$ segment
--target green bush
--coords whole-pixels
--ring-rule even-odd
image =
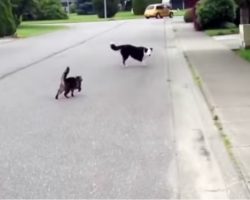
[[[186,23],[190,23],[193,22],[193,9],[191,8],[187,9],[186,10],[184,16],[184,20]]]
[[[23,14],[23,20],[45,20],[60,19],[64,19],[68,18],[67,13],[65,12],[61,3],[60,0],[43,0],[41,1],[36,1],[36,5],[35,3],[34,6]]]
[[[110,18],[114,16],[118,11],[118,0],[108,0],[106,1],[107,3],[107,17]],[[102,0],[93,0],[93,4],[95,11],[97,14],[99,18],[104,18],[104,1]]]
[[[12,13],[12,8],[9,0],[0,0],[0,37],[12,35],[16,32],[16,26],[14,17]]]
[[[40,7],[39,12],[37,18],[39,20],[62,19],[66,19],[68,17],[62,6],[62,3],[61,5],[60,0],[44,0],[40,2]]]
[[[146,0],[134,0],[132,1],[132,5],[133,13],[136,15],[140,15],[144,14],[145,9],[147,5]]]
[[[236,9],[235,2],[232,0],[201,0],[197,10],[197,15],[198,19],[197,19],[202,29],[212,28],[216,28],[221,27],[221,24],[225,22],[233,22],[235,18],[235,7]]]

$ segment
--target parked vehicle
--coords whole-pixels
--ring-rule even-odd
[[[166,4],[150,4],[150,6],[149,4],[145,10],[144,15],[147,19],[152,17],[159,18],[168,17],[172,18],[174,14],[170,7]]]

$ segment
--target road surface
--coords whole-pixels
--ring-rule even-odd
[[[161,199],[178,198],[196,198],[213,197],[226,198],[226,190],[220,168],[209,149],[203,129],[204,125],[201,119],[202,112],[200,107],[204,108],[204,100],[199,96],[183,55],[176,46],[174,40],[174,31],[171,25],[171,20],[153,20],[135,20],[102,22],[71,25],[69,29],[37,37],[7,43],[0,45],[0,58],[1,62],[0,75],[0,177],[0,198],[141,198]],[[118,44],[134,44],[153,48],[153,55],[146,60],[146,65],[130,59],[127,67],[123,67],[121,57],[118,52],[112,51],[109,46],[111,42]],[[54,99],[63,72],[67,65],[71,67],[70,75],[83,75],[82,93],[76,93],[74,98],[66,99],[62,96],[58,100]]]

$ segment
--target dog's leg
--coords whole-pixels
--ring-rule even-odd
[[[71,96],[74,97],[74,89],[72,89],[71,92]]]
[[[123,64],[126,68],[127,66],[126,61],[128,57],[127,55],[127,57],[123,57]]]
[[[123,59],[123,64],[126,68],[127,67],[126,62],[127,58],[128,60],[129,55],[123,52],[121,52]]]

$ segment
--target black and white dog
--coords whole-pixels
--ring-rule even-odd
[[[116,50],[114,51],[120,50],[121,56],[122,54],[123,62],[124,66],[126,66],[126,60],[130,57],[131,57],[141,62],[143,62],[146,57],[147,56],[151,56],[151,54],[153,50],[153,48],[148,48],[141,46],[139,47],[128,44],[124,45],[119,45],[111,44],[110,46],[112,50]]]
[[[74,95],[74,90],[78,90],[80,93],[81,89],[82,78],[81,76],[71,77],[67,77],[70,71],[70,69],[71,68],[67,67],[62,75],[61,80],[61,82],[59,88],[55,97],[57,100],[59,96],[59,95],[64,92],[64,96],[67,98],[70,98],[67,96],[70,91],[71,93],[72,98]]]

